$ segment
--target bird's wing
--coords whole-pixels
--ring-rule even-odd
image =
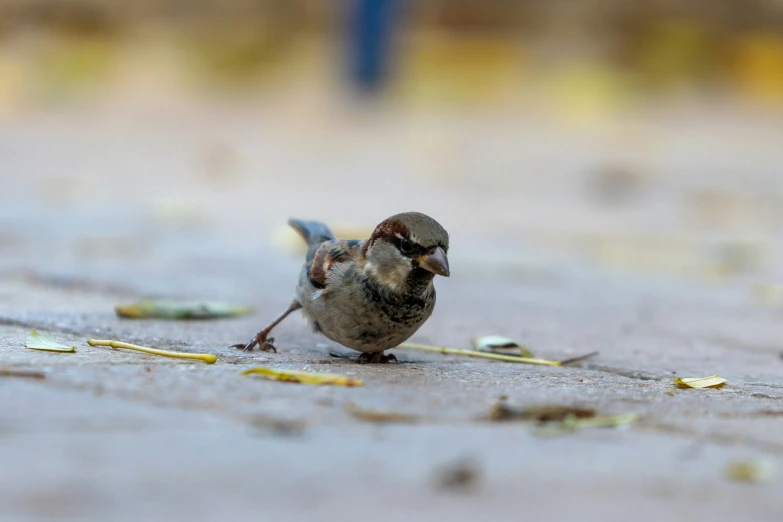
[[[335,269],[339,264],[356,261],[361,254],[361,250],[365,241],[363,240],[355,240],[333,239],[322,243],[315,249],[312,258],[307,259],[307,272],[310,280],[314,287],[321,289],[327,288],[327,279],[331,271]]]

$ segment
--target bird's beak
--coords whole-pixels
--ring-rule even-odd
[[[437,247],[433,252],[422,256],[418,258],[419,266],[424,269],[438,275],[449,277],[450,273],[448,261],[446,254],[441,247]]]

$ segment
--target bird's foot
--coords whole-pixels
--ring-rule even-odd
[[[394,354],[385,354],[382,352],[376,352],[370,353],[366,352],[361,354],[358,358],[358,362],[361,364],[375,363],[380,364],[384,364],[393,362],[397,363],[398,361]]]
[[[267,332],[261,331],[254,336],[247,344],[243,343],[232,345],[233,348],[239,348],[246,352],[251,351],[258,345],[260,351],[266,351],[277,352],[277,351],[273,344],[274,338],[267,338]]]

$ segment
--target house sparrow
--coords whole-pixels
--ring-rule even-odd
[[[396,361],[395,355],[385,355],[384,351],[400,344],[412,336],[430,316],[434,308],[436,297],[433,281],[435,274],[448,277],[450,273],[447,257],[449,237],[443,226],[422,213],[408,212],[395,215],[380,223],[367,240],[336,240],[326,225],[320,222],[291,219],[289,223],[306,241],[308,250],[293,300],[286,310],[246,344],[233,345],[248,351],[257,346],[262,350],[274,350],[273,338],[267,338],[273,328],[294,311],[301,309],[315,331],[342,345],[360,352],[359,362],[383,362]]]

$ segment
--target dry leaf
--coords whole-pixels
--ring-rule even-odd
[[[254,312],[253,308],[249,306],[218,302],[159,300],[148,300],[126,305],[115,306],[115,310],[118,316],[128,318],[186,319],[212,319],[244,315]]]
[[[535,358],[534,354],[524,346],[509,338],[501,336],[491,335],[489,336],[484,336],[472,339],[471,344],[474,349],[481,352],[489,352],[506,353],[516,355],[527,358]]]
[[[347,404],[346,409],[353,417],[367,422],[378,423],[407,423],[409,424],[421,422],[421,418],[417,416],[409,414],[394,412],[379,412],[360,408],[353,404]]]
[[[731,480],[736,481],[755,483],[764,483],[772,481],[775,477],[777,473],[776,465],[773,462],[764,460],[744,460],[730,462],[726,467],[724,471],[727,478]]]
[[[357,386],[361,386],[364,384],[362,380],[347,376],[336,374],[320,373],[290,370],[280,370],[262,367],[257,367],[242,372],[241,375],[246,375],[257,374],[273,380],[314,385]]]
[[[727,383],[726,379],[719,377],[717,374],[712,376],[703,378],[677,378],[673,380],[678,388],[695,388],[699,389],[704,388],[721,388]]]
[[[163,350],[141,346],[128,343],[111,340],[98,340],[90,339],[87,341],[90,346],[108,346],[114,348],[120,348],[138,351],[150,354],[174,358],[200,360],[208,364],[212,364],[217,361],[217,357],[212,354],[203,354],[184,352],[178,352]]]
[[[40,334],[36,331],[32,330],[25,343],[26,348],[45,351],[62,352],[75,352],[76,350],[75,346],[67,346],[56,342]]]
[[[595,410],[587,408],[583,408],[555,405],[548,405],[534,406],[525,408],[512,406],[504,401],[500,401],[491,408],[488,417],[490,421],[515,421],[515,420],[544,422],[561,421],[570,416],[577,418],[589,418],[595,416]]]

